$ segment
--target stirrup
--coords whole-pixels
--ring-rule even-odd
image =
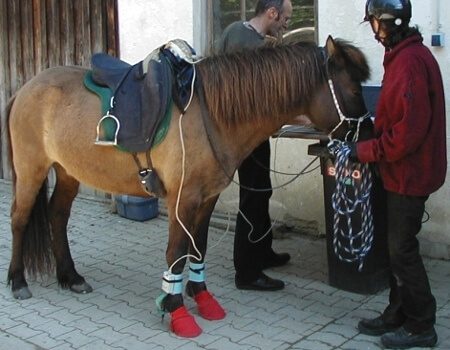
[[[97,134],[95,142],[96,145],[105,146],[116,146],[118,145],[117,140],[118,134],[120,127],[120,121],[113,115],[109,113],[109,111],[108,110],[107,114],[100,119],[97,125]],[[116,125],[115,131],[114,140],[112,140],[100,139],[100,132],[101,124],[105,119],[110,119],[114,121]]]

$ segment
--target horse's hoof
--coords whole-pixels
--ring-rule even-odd
[[[85,294],[89,293],[93,291],[93,289],[87,282],[83,282],[83,283],[70,286],[70,290],[76,293]]]
[[[30,291],[28,287],[23,287],[19,289],[12,292],[15,299],[19,300],[23,300],[28,299],[32,297],[32,293]]]
[[[171,313],[171,330],[177,335],[181,337],[185,337],[189,338],[196,337],[202,333],[202,330],[197,323],[194,318],[189,312],[184,305]]]
[[[209,320],[220,320],[226,317],[226,313],[222,307],[218,302],[209,292],[205,290],[206,291],[202,291],[193,297],[197,304],[199,315],[203,318]]]

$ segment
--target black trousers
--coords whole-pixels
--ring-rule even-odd
[[[262,270],[263,261],[265,256],[272,252],[271,248],[273,236],[271,229],[271,222],[269,212],[269,200],[273,191],[255,192],[241,187],[239,192],[240,196],[239,201],[239,206],[240,212],[237,217],[235,233],[233,259],[236,272],[236,278],[244,282],[251,282],[258,278]],[[262,189],[271,189],[270,170],[270,144],[268,139],[255,149],[249,157],[245,159],[238,170],[239,180],[240,184],[249,188]],[[265,238],[260,238],[265,234]],[[247,221],[251,222],[251,226]]]
[[[383,314],[385,321],[395,324],[403,324],[404,328],[413,333],[420,333],[429,329],[435,325],[436,302],[431,290],[428,278],[419,251],[419,242],[416,236],[420,232],[426,201],[429,196],[416,197],[401,195],[387,191],[388,227],[388,241],[391,270],[389,304]]]

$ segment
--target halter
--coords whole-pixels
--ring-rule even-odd
[[[362,116],[358,118],[350,118],[344,115],[339,105],[334,88],[333,80],[328,79],[328,83],[333,100],[335,107],[340,118],[340,121],[328,135],[330,141],[333,140],[333,134],[346,120],[348,123],[353,122],[357,122],[357,129],[352,141],[357,141],[359,137],[360,126],[363,121],[371,116],[368,111]],[[346,138],[347,138],[349,133],[347,133]]]
[[[353,122],[357,122],[357,130],[352,140],[352,141],[356,141],[359,137],[360,125],[365,119],[371,116],[369,111],[362,116],[358,118],[350,118],[344,115],[340,107],[339,102],[336,95],[333,82],[331,78],[329,78],[328,69],[327,65],[327,71],[328,83],[333,100],[335,107],[340,119],[340,121],[328,135],[330,141],[334,140],[333,139],[333,134],[346,120],[348,123]],[[326,64],[329,58],[329,57],[327,52],[324,47],[320,47],[320,51]],[[346,138],[348,137],[349,133],[347,133]]]

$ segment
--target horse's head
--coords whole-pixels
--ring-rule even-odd
[[[372,124],[369,113],[363,99],[362,88],[361,83],[365,81],[369,78],[370,72],[365,56],[359,49],[342,40],[334,40],[330,35],[326,42],[325,48],[322,49],[326,71],[326,81],[315,96],[309,112],[313,118],[314,122],[318,128],[328,133],[330,138],[351,140],[356,133],[359,133],[359,139],[369,138],[372,130]]]

